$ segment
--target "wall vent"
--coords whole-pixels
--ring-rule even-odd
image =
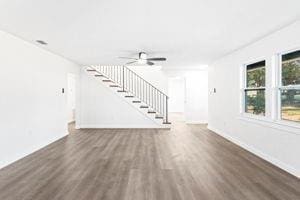
[[[49,43],[44,42],[46,41],[40,40],[36,40],[36,42],[43,45],[47,45]]]

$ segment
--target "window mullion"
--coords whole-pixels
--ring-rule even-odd
[[[266,87],[249,87],[244,89],[244,90],[248,91],[261,90],[266,90]]]
[[[294,86],[281,86],[280,85],[279,90],[296,90],[300,89],[300,85],[296,85]]]

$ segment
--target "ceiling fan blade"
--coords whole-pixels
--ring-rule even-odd
[[[152,65],[150,66],[154,65],[154,63],[149,61],[147,61],[147,65]]]
[[[137,62],[138,61],[134,61],[126,63],[126,65],[129,65]]]
[[[166,61],[167,59],[162,57],[159,57],[155,58],[147,58],[148,61]]]
[[[127,57],[119,57],[117,58],[124,59],[130,59],[139,60],[137,58]]]

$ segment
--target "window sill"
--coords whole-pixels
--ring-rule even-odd
[[[250,114],[244,113],[238,117],[239,120],[241,120],[249,122],[254,123],[271,128],[295,134],[300,135],[300,123],[287,121],[283,120],[273,120],[267,117],[263,116],[258,116]]]

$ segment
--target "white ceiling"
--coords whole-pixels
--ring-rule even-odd
[[[235,50],[299,19],[300,13],[300,0],[162,0],[37,0],[0,0],[0,29],[8,32],[35,43],[35,40],[43,40],[49,43],[45,48],[49,50],[72,60],[80,64],[95,64],[112,65],[123,64],[124,60],[119,60],[117,56],[133,56],[140,51],[148,52],[149,56],[164,56],[169,59],[162,66],[177,67],[195,66],[208,63],[219,57]]]

